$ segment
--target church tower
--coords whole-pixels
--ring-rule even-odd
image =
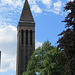
[[[16,75],[22,75],[24,71],[25,73],[27,66],[27,65],[31,55],[32,55],[35,50],[35,24],[31,11],[27,0],[25,0],[25,2],[22,12],[20,19],[18,23],[17,30],[18,31],[17,36],[17,56],[16,71]]]

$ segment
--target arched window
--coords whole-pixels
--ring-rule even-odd
[[[32,45],[32,30],[30,30],[30,45]]]
[[[21,34],[21,44],[23,44],[24,35],[24,31],[22,29]]]
[[[26,45],[28,45],[28,30],[26,30]]]

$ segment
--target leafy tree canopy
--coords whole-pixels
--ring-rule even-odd
[[[62,55],[63,54],[62,51],[57,50],[57,48],[51,45],[51,44],[48,40],[46,43],[45,41],[43,45],[42,46],[42,47],[37,48],[33,55],[31,57],[30,61],[28,62],[27,71],[22,74],[25,75],[38,75],[36,74],[41,75],[63,75],[63,65],[59,64],[58,61],[58,60],[61,54]]]

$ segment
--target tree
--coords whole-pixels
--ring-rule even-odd
[[[48,40],[47,42],[43,42],[45,43],[41,46],[43,47],[40,47],[37,49],[36,50],[32,56],[31,57],[30,61],[28,62],[27,71],[22,74],[25,75],[37,75],[37,73],[40,75],[63,75],[63,65],[58,63],[58,58],[64,53],[61,51],[57,50],[57,48],[53,46],[51,46],[51,42],[50,44]]]
[[[67,16],[66,16],[64,21],[61,21],[66,23],[65,28],[67,29],[58,35],[62,35],[63,36],[59,39],[57,43],[60,43],[58,44],[58,48],[60,48],[62,50],[64,50],[64,52],[67,58],[65,67],[66,71],[65,69],[65,75],[75,75],[75,0],[72,2],[68,2],[64,8],[65,8],[65,11],[70,11]]]

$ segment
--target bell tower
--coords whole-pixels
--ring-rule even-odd
[[[22,12],[20,19],[18,23],[17,30],[18,34],[17,32],[17,56],[16,71],[16,75],[22,75],[24,71],[25,73],[27,66],[27,65],[31,55],[32,55],[35,50],[35,24],[31,11],[27,0],[25,0],[25,2]]]

